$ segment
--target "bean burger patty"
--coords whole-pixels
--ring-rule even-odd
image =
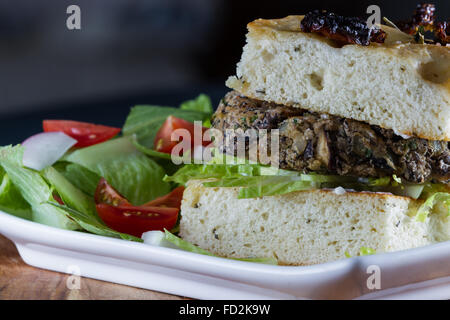
[[[212,127],[221,131],[225,138],[220,148],[224,153],[237,153],[237,138],[227,136],[226,129],[267,129],[270,138],[270,130],[279,129],[279,164],[280,168],[305,172],[313,172],[361,177],[382,177],[394,174],[410,182],[419,183],[431,181],[450,183],[450,146],[448,142],[427,140],[415,137],[404,137],[397,135],[394,131],[351,119],[311,112],[301,109],[249,98],[241,95],[235,91],[230,91],[221,101],[213,117]]]

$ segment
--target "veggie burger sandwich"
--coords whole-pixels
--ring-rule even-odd
[[[186,165],[167,179],[186,185],[181,208],[180,237],[218,255],[233,258],[256,257],[276,258],[281,265],[309,265],[367,253],[396,251],[450,240],[450,65],[449,28],[447,23],[434,21],[434,6],[419,4],[411,21],[400,23],[369,28],[364,20],[339,16],[325,11],[314,11],[302,16],[291,16],[275,20],[258,19],[248,25],[247,41],[235,76],[230,77],[225,84],[232,89],[221,101],[212,119],[212,127],[222,133],[215,155],[209,163]],[[249,142],[248,130],[255,130],[260,141],[265,134],[268,147],[259,149],[251,156],[249,144],[245,145],[245,162],[238,154],[238,141]],[[263,162],[264,154],[277,157],[276,163]],[[277,138],[277,151],[273,146],[273,137]]]

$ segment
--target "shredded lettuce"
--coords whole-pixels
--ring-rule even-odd
[[[392,175],[393,180],[398,184],[402,184],[402,182],[401,178],[397,177],[394,173],[394,175]]]
[[[448,204],[449,187],[443,184],[421,184],[401,183],[401,179],[395,176],[379,178],[358,178],[349,176],[327,175],[312,173],[306,174],[253,163],[246,161],[242,164],[236,164],[236,160],[231,156],[221,154],[216,152],[210,163],[199,165],[193,164],[184,166],[171,176],[165,176],[164,180],[184,185],[190,180],[209,180],[202,183],[206,187],[240,187],[238,198],[255,198],[266,196],[280,195],[296,191],[309,190],[321,188],[332,188],[341,187],[358,191],[387,192],[397,195],[410,197],[414,199],[427,199],[417,213],[418,220],[423,221],[426,217],[435,203],[442,202]]]
[[[419,208],[416,215],[416,220],[422,222],[424,222],[432,210],[435,205],[439,202],[442,202],[447,208],[448,212],[448,216],[450,216],[450,193],[440,192],[436,192],[427,198],[425,201]]]
[[[230,178],[225,178],[215,181],[202,183],[207,187],[241,187],[238,196],[239,199],[278,195],[289,193],[294,191],[309,190],[320,186],[313,182],[301,180],[301,177],[281,176],[257,176],[247,177]]]
[[[374,249],[367,247],[361,247],[359,251],[359,256],[363,256],[376,254],[376,251]],[[352,257],[348,251],[344,251],[346,252],[344,253],[347,258],[352,258]]]
[[[375,178],[366,178],[367,184],[370,186],[379,187],[388,186],[391,182],[391,177],[387,176],[389,177]],[[360,179],[360,181],[365,181],[362,179]]]
[[[182,250],[199,254],[211,256],[217,256],[210,252],[201,248],[178,237],[171,233],[165,229],[165,239],[176,246]],[[265,264],[277,265],[278,263],[275,258],[231,258],[234,260],[262,263]]]
[[[214,181],[209,181],[202,183],[207,187],[240,187],[239,198],[254,198],[258,197],[284,194],[289,192],[322,188],[335,188],[339,186],[349,189],[353,189],[363,191],[382,191],[389,192],[395,189],[389,185],[391,181],[391,177],[376,179],[361,179],[349,176],[327,175],[312,173],[306,174],[298,172],[250,163],[240,164],[220,164],[220,157],[214,156],[213,163],[200,165],[187,165],[183,167],[171,176],[166,176],[163,180],[173,182],[184,185],[190,180],[195,179],[199,180],[208,179],[214,179]],[[406,193],[413,193],[412,190],[417,187],[412,186],[407,188],[403,187],[397,192]]]
[[[360,255],[363,256],[376,254],[376,251],[374,249],[367,247],[361,247],[360,250]]]
[[[212,165],[204,164],[192,164],[190,165],[186,165],[179,169],[174,175],[170,176],[165,176],[163,181],[173,182],[184,185],[191,179],[204,179],[215,178],[219,179],[228,177],[251,176],[259,175],[260,166],[255,164],[241,165],[234,165],[216,164]]]

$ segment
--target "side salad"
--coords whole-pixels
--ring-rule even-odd
[[[142,105],[133,107],[122,128],[65,120],[43,120],[43,132],[30,137],[21,144],[0,147],[0,210],[24,219],[63,229],[85,232],[132,241],[142,242],[149,237],[154,239],[156,233],[160,238],[159,245],[170,243],[172,247],[208,255],[214,255],[177,237],[179,214],[184,186],[163,180],[165,175],[174,173],[180,167],[171,162],[170,150],[178,143],[171,141],[170,136],[175,129],[182,128],[192,132],[194,126],[193,121],[202,121],[208,127],[213,110],[209,97],[202,94],[195,99],[184,102],[178,108]],[[250,258],[241,260],[275,264],[274,259],[258,259]]]

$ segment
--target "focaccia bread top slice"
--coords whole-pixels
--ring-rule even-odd
[[[412,37],[393,28],[382,26],[387,36],[384,44],[372,43],[368,46],[354,45],[339,46],[332,40],[316,34],[302,32],[300,26],[303,16],[289,16],[283,19],[271,20],[258,19],[248,25],[247,43],[244,48],[241,60],[237,66],[237,74],[228,79],[227,86],[248,97],[340,116],[370,123],[387,129],[391,129],[404,136],[415,136],[426,139],[450,141],[450,47],[418,44],[413,41]]]

